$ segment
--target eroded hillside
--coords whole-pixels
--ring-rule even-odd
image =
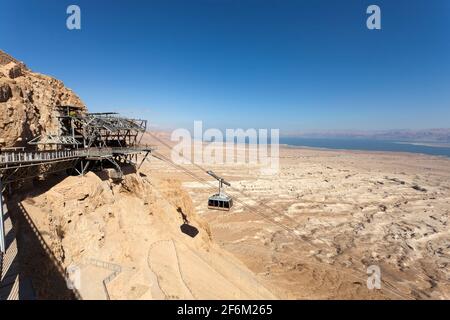
[[[108,296],[112,299],[244,299],[275,298],[259,279],[234,257],[217,247],[211,240],[208,226],[195,215],[190,197],[182,190],[179,181],[154,179],[142,174],[129,174],[117,185],[105,177],[91,172],[84,177],[68,177],[57,183],[48,181],[36,184],[33,190],[20,197],[15,197],[10,201],[18,203],[17,214],[28,217],[36,227],[36,232],[27,227],[29,223],[22,221],[19,226],[21,233],[19,244],[26,275],[31,277],[39,298],[71,298],[61,280],[55,274],[54,262],[61,266],[60,272],[80,270],[79,294],[82,299],[104,299]],[[103,288],[103,280],[110,275],[115,266],[121,271]],[[45,243],[48,252],[44,254],[41,242]],[[49,254],[54,261],[49,261]],[[41,236],[42,241],[36,241]]]

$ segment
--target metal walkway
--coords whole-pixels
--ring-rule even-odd
[[[85,173],[88,166],[89,162],[93,162],[106,160],[112,163],[122,177],[120,163],[127,163],[137,165],[133,160],[138,160],[138,154],[144,154],[144,160],[155,149],[151,147],[132,146],[134,147],[120,147],[82,148],[69,150],[39,151],[28,152],[23,150],[0,150],[0,266],[0,300],[9,299],[19,299],[18,249],[13,227],[4,196],[5,186],[13,182],[31,178],[38,176],[69,169],[75,169],[80,175]],[[81,163],[81,172],[76,169],[77,163]]]
[[[6,167],[27,165],[33,163],[44,163],[52,161],[64,160],[78,158],[83,158],[90,159],[88,158],[111,157],[117,155],[127,155],[145,152],[151,152],[154,148],[146,147],[119,147],[115,148],[87,148],[70,150],[60,151],[45,151],[27,152],[23,151],[5,152],[0,152],[0,171],[2,166]]]
[[[4,232],[4,237],[1,241],[2,247],[0,251],[0,300],[19,300],[19,279],[18,256],[18,250],[16,237],[10,215],[7,208],[5,199],[3,194],[1,194],[0,205],[1,205],[0,210],[2,224],[0,232]],[[1,188],[1,181],[0,186]]]

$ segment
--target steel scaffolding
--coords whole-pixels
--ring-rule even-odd
[[[3,185],[1,177],[0,178],[0,251],[0,255],[4,254],[6,250],[5,243],[5,236],[4,217],[5,213],[6,213],[4,200],[3,195]],[[1,276],[2,262],[2,261],[0,261],[0,274]]]
[[[1,201],[0,232],[0,248],[2,252],[5,250],[4,235],[4,208],[3,187],[10,183],[58,172],[71,170],[83,176],[91,165],[108,164],[117,170],[117,178],[122,178],[121,165],[130,164],[136,167],[139,154],[143,154],[145,159],[154,148],[146,146],[140,146],[139,142],[146,130],[147,122],[146,120],[124,118],[115,113],[91,113],[83,114],[78,112],[76,108],[66,106],[61,108],[58,118],[60,131],[56,134],[43,134],[31,140],[29,144],[35,150],[25,150],[25,147],[0,149],[0,190],[2,194]],[[49,145],[52,150],[38,150]]]

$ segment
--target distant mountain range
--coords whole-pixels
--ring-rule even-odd
[[[406,141],[417,142],[437,142],[450,143],[450,128],[438,128],[436,129],[429,129],[413,130],[409,129],[387,130],[367,131],[345,130],[315,131],[298,131],[282,132],[281,136],[292,137],[315,138],[340,138],[344,139],[351,138],[374,139],[383,140]]]

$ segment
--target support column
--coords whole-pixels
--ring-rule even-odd
[[[5,245],[5,236],[4,219],[4,215],[6,212],[6,203],[4,203],[3,191],[3,187],[2,176],[0,176],[0,251],[4,254],[6,250]]]

